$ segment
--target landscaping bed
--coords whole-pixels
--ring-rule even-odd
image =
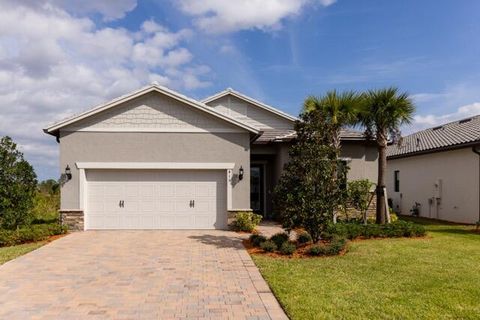
[[[62,235],[67,232],[67,228],[57,223],[51,223],[49,224],[33,224],[29,226],[22,227],[15,230],[0,229],[0,247],[8,246],[12,246],[21,244],[41,241],[46,240],[54,236]]]
[[[290,236],[286,233],[278,233],[269,238],[258,234],[252,234],[249,239],[244,241],[244,244],[250,254],[263,254],[272,257],[290,257],[295,258],[310,257],[329,256],[345,254],[347,250],[348,240],[353,240],[377,238],[421,237],[425,236],[426,230],[424,226],[411,222],[399,220],[392,223],[384,225],[372,224],[364,224],[356,222],[340,222],[329,226],[326,231],[322,233],[322,239],[318,242],[313,244],[311,236],[306,231],[300,230],[296,231],[297,236],[295,240],[290,239]]]

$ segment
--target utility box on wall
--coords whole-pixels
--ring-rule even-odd
[[[434,185],[434,197],[437,199],[441,199],[442,195],[442,179],[437,179],[437,180]]]

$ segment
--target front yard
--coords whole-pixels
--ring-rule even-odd
[[[417,219],[415,221],[426,225],[428,232],[427,238],[411,239],[402,238],[375,240],[350,241],[347,254],[340,256],[321,258],[293,259],[253,255],[253,259],[291,319],[459,319],[480,319],[480,235],[472,232],[474,228]]]

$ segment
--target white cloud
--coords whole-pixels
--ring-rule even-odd
[[[79,0],[75,1],[69,0],[5,0],[5,2],[9,2],[15,5],[29,6],[35,9],[47,6],[51,6],[59,8],[76,15],[85,15],[93,13],[97,13],[101,15],[106,22],[123,18],[126,14],[134,9],[137,5],[137,0]]]
[[[210,33],[227,33],[241,30],[254,29],[269,30],[278,29],[281,25],[283,19],[299,14],[304,7],[311,5],[316,5],[329,6],[337,0],[241,0],[235,1],[213,0],[179,0],[178,5],[183,12],[196,18],[195,23],[200,29]]]
[[[6,1],[0,4],[0,135],[10,135],[19,142],[26,155],[36,167],[51,173],[55,172],[56,156],[57,148],[53,138],[44,134],[41,129],[49,123],[140,87],[153,81],[178,89],[193,89],[210,85],[203,78],[209,77],[210,68],[194,65],[194,56],[184,45],[193,32],[186,30],[172,31],[151,20],[145,21],[139,30],[134,32],[121,28],[98,27],[91,18],[74,15],[52,4],[68,2],[52,1],[42,4],[25,0],[23,5]],[[125,8],[116,12],[101,6],[92,8],[111,18],[120,16],[121,11],[126,12],[129,1],[121,1]]]
[[[436,92],[426,92],[413,94],[411,97],[417,106],[417,114],[412,125],[406,128],[405,132],[409,133],[468,117],[480,114],[480,93],[478,89],[478,81],[472,80],[446,86],[443,90]]]
[[[414,116],[413,127],[414,131],[416,131],[458,120],[472,116],[479,115],[480,113],[480,102],[475,102],[470,104],[459,107],[455,112],[442,115],[427,114],[425,115],[418,115]]]

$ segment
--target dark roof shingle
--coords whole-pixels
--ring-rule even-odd
[[[471,144],[476,142],[480,142],[480,115],[478,115],[431,128],[414,133],[407,136],[403,137],[399,143],[391,145],[387,148],[387,157],[401,157],[419,153],[426,153],[435,151],[439,149],[454,147],[459,147],[465,144]]]

